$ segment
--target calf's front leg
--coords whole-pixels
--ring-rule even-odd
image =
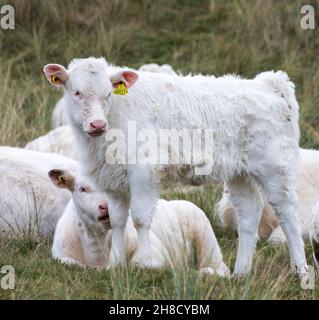
[[[132,263],[142,267],[154,267],[152,262],[150,240],[150,231],[152,219],[159,195],[156,187],[152,180],[151,170],[148,168],[135,167],[130,173],[129,178],[130,183],[131,209],[131,216],[138,235],[138,246],[137,251],[132,258]]]
[[[120,193],[110,192],[106,195],[108,195],[108,204],[110,220],[112,228],[112,242],[110,254],[108,262],[108,267],[114,267],[120,265],[122,266],[126,264],[125,244],[124,241],[125,230],[129,209],[129,203],[126,195]]]

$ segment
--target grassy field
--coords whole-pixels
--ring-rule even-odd
[[[0,0],[0,5],[12,3],[16,10],[16,30],[0,30],[0,72],[2,76],[0,87],[0,145],[21,146],[50,129],[50,117],[54,105],[61,93],[52,89],[42,75],[42,65],[51,62],[66,64],[74,57],[105,56],[110,62],[136,67],[148,62],[169,63],[178,71],[220,75],[226,73],[237,73],[249,78],[264,70],[285,70],[296,84],[297,95],[301,109],[302,147],[319,148],[319,106],[319,61],[317,57],[319,48],[318,30],[301,30],[300,25],[300,8],[303,1],[248,1],[239,0],[229,1],[218,0],[204,1],[176,0],[104,1],[22,0],[16,1]],[[45,299],[49,298],[64,299],[158,299],[319,299],[319,285],[313,290],[302,290],[296,277],[289,273],[289,256],[286,246],[276,248],[266,243],[259,243],[251,276],[243,279],[200,278],[193,268],[186,266],[183,270],[155,272],[137,269],[106,271],[100,272],[61,265],[51,259],[50,252],[51,238],[27,238],[23,239],[0,240],[0,265],[12,264],[16,271],[16,289],[11,291],[0,290],[0,299]],[[235,259],[237,241],[236,234],[222,229],[212,215],[216,201],[220,195],[220,187],[214,187],[185,194],[166,190],[163,195],[170,199],[183,198],[191,200],[202,208],[210,217],[227,264],[232,267]],[[310,245],[306,243],[308,261],[311,262]]]

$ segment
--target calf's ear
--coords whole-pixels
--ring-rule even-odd
[[[138,79],[138,75],[136,72],[128,70],[127,70],[120,72],[112,77],[111,80],[114,88],[118,87],[121,83],[121,81],[125,83],[126,88],[128,88],[132,86]]]
[[[74,176],[68,171],[66,170],[56,169],[52,169],[54,170],[50,170],[48,174],[51,180],[57,187],[62,188],[66,188],[70,190],[72,193],[74,190],[74,184],[75,180]]]
[[[48,64],[44,66],[43,71],[48,81],[54,86],[60,88],[64,86],[65,82],[69,79],[69,75],[67,70],[61,65],[57,64]]]

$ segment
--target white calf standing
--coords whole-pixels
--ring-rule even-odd
[[[112,231],[108,211],[107,195],[97,191],[89,179],[79,176],[74,177],[67,171],[55,169],[48,173],[55,185],[61,188],[68,188],[72,193],[72,197],[63,215],[59,221],[56,229],[52,251],[54,257],[65,263],[75,263],[83,266],[100,267],[106,267],[111,246],[112,238]],[[190,202],[186,201],[171,201],[159,200],[151,226],[151,253],[153,264],[157,267],[180,267],[195,257],[197,267],[204,273],[215,274],[222,276],[229,276],[229,270],[224,263],[218,243],[209,221],[202,210]],[[125,250],[126,256],[131,257],[137,251],[137,233],[129,216],[125,230]]]
[[[254,79],[248,80],[233,76],[217,78],[206,76],[180,76],[161,73],[136,72],[127,68],[113,67],[102,58],[74,59],[66,70],[62,65],[52,64],[44,66],[44,72],[50,84],[64,89],[70,121],[81,150],[80,154],[85,173],[93,178],[98,187],[108,193],[110,216],[112,224],[112,247],[110,260],[113,265],[125,262],[124,247],[124,230],[130,205],[133,222],[138,232],[139,246],[134,260],[141,265],[151,265],[149,232],[153,215],[158,198],[159,185],[153,175],[159,163],[147,165],[141,163],[131,164],[118,162],[112,164],[107,160],[114,150],[113,139],[116,131],[127,135],[129,122],[133,121],[138,129],[152,129],[158,137],[163,129],[187,130],[208,129],[214,131],[213,140],[201,141],[208,149],[208,155],[195,165],[211,166],[210,174],[203,176],[203,180],[215,179],[221,181],[226,181],[239,218],[239,244],[234,274],[244,274],[250,271],[257,238],[257,232],[263,206],[263,196],[273,206],[288,240],[290,250],[292,267],[302,274],[308,274],[303,244],[298,223],[298,202],[294,184],[295,183],[298,154],[299,130],[298,123],[299,113],[293,85],[286,74],[282,72],[271,72],[263,73]],[[113,95],[113,89],[123,85],[129,90],[127,95]],[[189,155],[181,150],[179,163],[183,163]],[[174,173],[185,166],[168,166]],[[132,147],[125,139],[124,149],[130,151]],[[111,136],[102,137],[109,130]],[[198,157],[196,150],[191,155]]]
[[[76,172],[77,167],[77,163],[71,159],[56,155],[37,152],[17,148],[5,147],[0,147],[0,187],[1,191],[0,202],[0,237],[7,237],[29,234],[33,235],[38,234],[46,235],[53,232],[56,224],[71,196],[70,192],[66,190],[59,190],[53,186],[47,175],[47,171],[57,166]]]
[[[298,180],[297,178],[296,189],[299,199],[299,221],[303,238],[308,239],[310,229],[312,225],[311,220],[311,212],[313,207],[317,201],[319,192],[319,151],[314,150],[300,149],[300,157],[298,165],[299,169]],[[265,204],[259,228],[259,237],[262,239],[266,239],[273,243],[278,243],[285,242],[286,238],[280,226],[273,209],[270,204]],[[224,188],[224,192],[222,197],[217,206],[217,213],[224,227],[237,227],[237,218],[235,210],[230,198],[227,188]]]

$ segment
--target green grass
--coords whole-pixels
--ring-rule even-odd
[[[50,118],[54,105],[61,93],[52,89],[42,75],[42,65],[51,62],[66,64],[74,57],[105,56],[110,62],[137,67],[147,62],[169,63],[176,69],[187,72],[221,75],[228,72],[250,77],[264,70],[285,70],[296,84],[296,91],[300,106],[302,136],[301,146],[319,148],[319,134],[317,130],[319,122],[319,89],[318,30],[301,30],[299,10],[304,1],[222,0],[200,1],[180,0],[96,1],[32,0],[18,1],[0,0],[0,5],[10,3],[16,7],[16,30],[0,31],[0,72],[2,76],[0,84],[0,145],[21,146],[50,129]],[[286,246],[276,248],[266,243],[259,243],[255,258],[253,272],[249,278],[226,280],[215,278],[200,279],[194,270],[185,267],[185,270],[155,272],[137,269],[106,271],[100,272],[61,265],[51,259],[50,252],[51,239],[35,238],[25,239],[0,240],[0,265],[11,264],[16,268],[16,289],[12,291],[0,290],[0,298],[31,299],[49,298],[102,299],[144,299],[148,298],[185,299],[310,299],[319,297],[319,287],[312,291],[301,290],[297,278],[289,274],[289,256]],[[211,219],[227,264],[233,267],[235,258],[237,239],[235,234],[221,229],[211,214],[221,190],[212,188],[186,194],[166,190],[163,195],[168,198],[187,198],[205,210]],[[308,261],[311,261],[310,247],[307,242]]]
[[[289,254],[286,245],[275,247],[264,242],[258,244],[253,270],[250,276],[242,279],[224,279],[216,277],[201,277],[193,267],[185,265],[184,269],[174,270],[169,269],[160,271],[145,270],[133,267],[108,271],[99,271],[72,266],[63,265],[53,260],[50,253],[52,238],[26,237],[8,240],[0,239],[0,266],[8,264],[14,266],[16,274],[16,290],[0,290],[0,299],[319,299],[319,288],[317,284],[314,290],[303,290],[297,277],[289,272]],[[187,193],[176,191],[165,192],[162,197],[185,199],[192,201],[205,210],[210,218],[221,247],[227,265],[233,266],[235,261],[237,238],[234,232],[223,230],[211,214],[215,200],[220,192],[220,188],[207,188],[204,192],[200,190]],[[307,248],[308,261],[311,261],[311,247],[307,242]]]

